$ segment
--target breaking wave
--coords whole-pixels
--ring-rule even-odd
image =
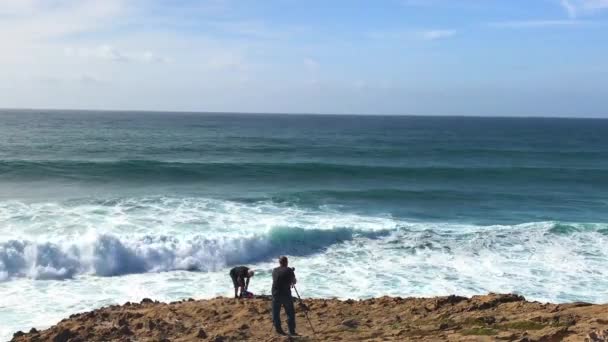
[[[230,265],[266,261],[282,254],[302,256],[320,252],[334,244],[352,240],[358,237],[373,239],[387,235],[390,231],[374,231],[368,232],[347,228],[330,229],[274,228],[267,234],[238,238],[209,239],[201,235],[186,239],[164,236],[146,236],[136,239],[119,238],[113,235],[98,235],[90,240],[79,243],[64,242],[58,243],[11,240],[0,244],[0,280],[23,277],[38,279],[63,279],[70,278],[78,274],[93,274],[99,276],[115,276],[129,274],[178,270],[201,271],[214,271]]]

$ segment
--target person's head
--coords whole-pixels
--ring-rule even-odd
[[[279,258],[279,262],[280,266],[287,267],[288,265],[288,258],[286,256],[282,256]]]
[[[248,273],[248,275],[250,278],[254,276],[254,274],[255,274],[253,270],[249,270]]]

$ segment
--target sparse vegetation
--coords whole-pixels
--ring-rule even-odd
[[[466,329],[462,331],[463,336],[464,335],[468,335],[487,336],[492,336],[497,334],[499,332],[496,330],[491,328],[481,327],[476,327],[474,328]]]

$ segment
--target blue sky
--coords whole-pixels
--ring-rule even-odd
[[[263,0],[0,0],[0,40],[4,46],[0,55],[0,107],[263,112],[448,115],[589,116],[608,117],[608,0]]]

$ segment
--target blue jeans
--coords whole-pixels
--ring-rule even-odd
[[[281,306],[283,306],[287,315],[287,321],[290,334],[295,334],[296,325],[295,318],[295,312],[294,308],[293,299],[291,296],[277,296],[273,297],[272,304],[272,311],[273,323],[276,331],[282,331],[280,313]]]

